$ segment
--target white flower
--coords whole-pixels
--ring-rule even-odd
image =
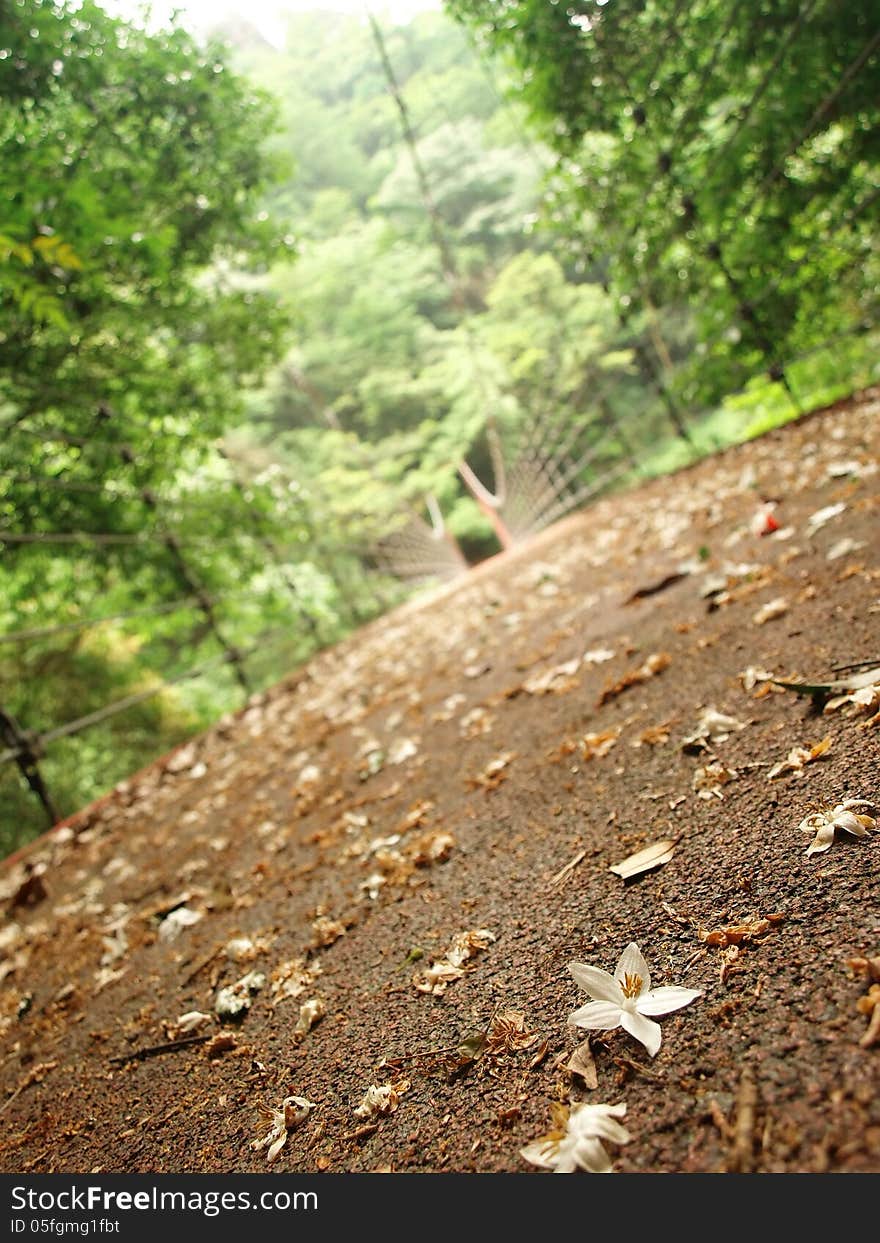
[[[570,1111],[558,1105],[554,1109],[557,1128],[526,1146],[521,1152],[521,1156],[532,1164],[561,1173],[570,1173],[579,1168],[592,1173],[611,1173],[611,1162],[601,1140],[623,1144],[631,1141],[630,1133],[616,1120],[626,1114],[626,1103],[616,1105],[596,1104],[575,1104]]]
[[[267,1148],[267,1162],[272,1163],[286,1143],[289,1132],[302,1124],[315,1107],[314,1103],[301,1096],[290,1096],[284,1100],[281,1109],[268,1108],[264,1106],[259,1106],[260,1111],[270,1122],[270,1127],[266,1136],[259,1140],[252,1141],[251,1147],[256,1150]]]
[[[609,1030],[620,1026],[645,1046],[651,1057],[655,1056],[661,1045],[661,1027],[645,1016],[662,1016],[683,1007],[702,995],[701,991],[676,987],[661,987],[651,991],[649,969],[637,945],[631,942],[622,953],[613,976],[601,969],[580,963],[568,963],[569,968],[577,983],[594,1000],[569,1015],[569,1023],[590,1030]]]
[[[867,800],[848,799],[832,808],[819,809],[803,819],[798,827],[802,831],[815,834],[814,839],[806,851],[807,855],[828,851],[833,843],[836,829],[841,829],[857,837],[866,837],[868,828],[876,828],[875,818],[868,814],[858,814],[853,809],[859,807],[873,807]]]

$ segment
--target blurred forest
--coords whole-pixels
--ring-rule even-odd
[[[678,466],[877,379],[878,31],[867,6],[761,0],[754,6],[626,0],[568,5],[455,0],[404,25],[324,12],[291,16],[283,49],[243,20],[220,27],[205,47],[179,26],[151,33],[107,15],[98,4],[10,0],[0,12],[0,850],[9,850],[277,680],[315,652],[404,598],[412,583],[455,574],[604,490]]]

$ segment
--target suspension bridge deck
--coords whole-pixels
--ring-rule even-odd
[[[880,1171],[880,1108],[871,1067],[879,1034],[878,832],[837,832],[829,851],[808,855],[802,820],[851,798],[874,802],[857,813],[880,814],[878,705],[866,692],[831,709],[770,680],[846,681],[852,662],[878,663],[880,393],[874,390],[668,477],[598,503],[468,576],[369,626],[7,861],[0,874],[5,911],[0,972],[0,1165],[14,1172],[499,1171],[528,1169],[519,1150],[551,1129],[551,1102],[626,1102],[630,1142],[611,1153],[619,1171]],[[693,1003],[660,1020],[663,1042],[655,1057],[620,1029],[589,1034],[566,1020],[587,999],[566,969],[572,959],[611,970],[629,941],[642,947],[654,984],[701,990]],[[624,880],[609,868],[661,841],[666,861]],[[286,1139],[277,1112],[292,1095],[313,1103],[303,1121],[289,1112]]]

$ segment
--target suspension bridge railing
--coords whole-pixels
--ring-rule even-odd
[[[122,421],[102,406],[86,434],[59,426],[57,419],[30,419],[3,428],[0,481],[0,837],[7,848],[45,822],[52,823],[154,756],[278,679],[318,650],[401,599],[399,585],[374,563],[357,516],[336,513],[277,468],[246,476],[222,445],[210,447],[159,486],[150,475],[150,453],[133,449]],[[85,783],[77,778],[84,764],[91,770]]]

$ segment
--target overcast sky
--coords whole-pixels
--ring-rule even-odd
[[[282,42],[286,14],[319,10],[365,14],[371,8],[379,18],[385,15],[396,21],[405,20],[419,12],[442,8],[442,0],[220,0],[152,0],[150,6],[154,21],[164,22],[172,11],[179,10],[183,24],[194,30],[204,30],[231,14],[255,23],[265,36],[275,42]],[[112,14],[136,19],[144,7],[142,0],[99,0],[103,8]]]

